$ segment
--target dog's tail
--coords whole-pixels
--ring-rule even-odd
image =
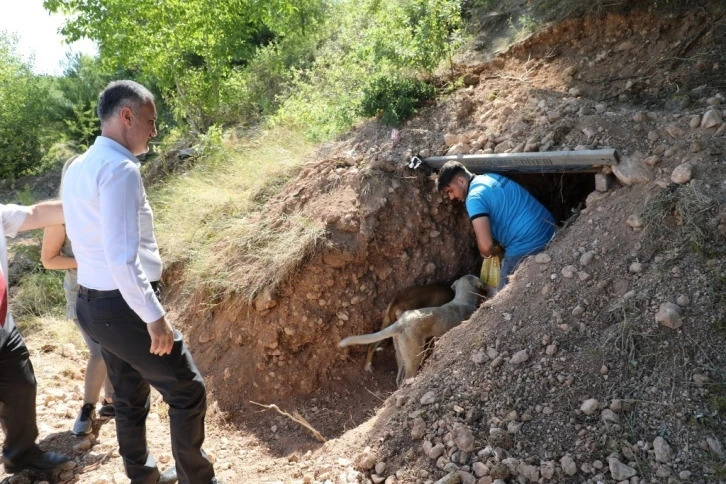
[[[351,336],[341,340],[338,344],[339,347],[344,347],[352,345],[359,345],[375,343],[394,336],[399,333],[399,325],[394,324],[380,331],[375,333],[356,336]]]

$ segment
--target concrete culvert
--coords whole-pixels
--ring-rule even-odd
[[[546,207],[550,210],[559,226],[568,219],[578,210],[584,207],[587,196],[595,190],[595,178],[593,173],[559,173],[525,174],[503,173],[501,175],[507,176],[521,185]]]

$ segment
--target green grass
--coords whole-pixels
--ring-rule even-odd
[[[28,206],[33,204],[38,200],[32,192],[29,185],[25,184],[22,190],[18,191],[16,195],[17,201],[19,204]]]
[[[259,212],[267,200],[279,193],[283,186],[298,173],[301,164],[316,146],[308,141],[302,133],[279,129],[252,131],[239,138],[231,131],[224,135],[214,131],[200,142],[201,156],[194,168],[188,173],[171,178],[166,185],[150,195],[157,216],[156,232],[166,263],[182,263],[187,288],[194,289],[200,282],[211,296],[236,293],[251,301],[264,287],[277,285],[309,255],[322,233],[322,229],[294,212],[283,218],[272,219]]]
[[[62,287],[64,271],[33,271],[22,278],[17,291],[12,298],[12,312],[21,327],[27,325],[26,321],[45,315],[60,315],[64,313],[66,303],[65,294]]]

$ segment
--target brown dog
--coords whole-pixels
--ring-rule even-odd
[[[398,368],[397,383],[400,388],[405,379],[413,377],[421,365],[424,355],[424,347],[428,339],[441,336],[471,316],[476,309],[480,298],[479,294],[485,288],[477,276],[466,275],[455,282],[452,286],[455,292],[455,299],[439,307],[430,307],[407,311],[402,314],[396,323],[377,333],[348,337],[339,342],[338,347],[344,347],[352,345],[371,344],[389,338],[393,338],[396,349]]]
[[[397,321],[400,316],[406,311],[428,307],[437,307],[447,303],[454,299],[455,294],[451,287],[442,285],[432,284],[423,286],[412,287],[399,291],[389,304],[384,314],[383,322],[381,328],[383,330]],[[369,345],[364,369],[369,372],[373,371],[372,361],[375,351],[382,342],[379,341]]]

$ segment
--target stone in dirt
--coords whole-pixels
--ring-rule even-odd
[[[434,483],[436,484],[462,484],[462,481],[460,476],[458,472],[451,472],[444,477],[439,480]]]
[[[607,423],[616,424],[620,423],[619,422],[619,418],[617,414],[612,410],[608,408],[603,410],[601,416],[603,421]]]
[[[705,113],[702,119],[701,124],[701,128],[705,129],[714,127],[718,126],[723,123],[723,119],[721,114],[718,110],[712,109]]]
[[[696,386],[700,388],[701,387],[710,382],[710,378],[706,375],[698,373],[695,373],[692,378]]]
[[[656,322],[661,325],[673,329],[679,329],[682,325],[682,319],[680,313],[680,308],[678,305],[668,302],[661,304],[661,305],[655,317]]]
[[[660,436],[655,438],[653,442],[653,448],[656,460],[662,463],[666,463],[670,462],[673,458],[673,453],[671,448],[667,441]]]
[[[475,447],[475,441],[474,437],[472,433],[465,425],[461,424],[455,424],[453,431],[453,438],[454,442],[459,449],[460,450],[466,452],[472,452]]]
[[[539,481],[540,473],[538,468],[532,465],[527,464],[521,461],[517,468],[519,476],[524,477],[527,481],[535,483]]]
[[[550,262],[551,260],[551,256],[545,252],[541,252],[535,256],[535,262],[539,264],[546,264]]]
[[[525,362],[529,359],[529,355],[528,350],[524,349],[519,351],[514,354],[510,360],[510,363],[513,364],[517,365]]]
[[[458,143],[454,145],[447,151],[447,155],[454,155],[467,154],[469,153],[471,149],[469,145],[467,144],[462,143]]]
[[[576,272],[577,272],[577,268],[575,266],[569,265],[564,267],[561,271],[562,276],[569,279],[573,278]]]
[[[586,266],[590,264],[591,263],[595,256],[595,252],[593,251],[588,251],[583,254],[580,258],[580,263],[582,266]]]
[[[650,166],[654,166],[658,164],[660,160],[660,158],[656,155],[652,155],[647,157],[643,160],[646,164]]]
[[[426,453],[428,457],[434,460],[438,459],[439,457],[443,455],[445,451],[445,447],[443,443],[438,443],[430,448],[429,452]]]
[[[488,360],[485,349],[484,348],[480,348],[480,349],[473,352],[472,353],[470,358],[472,362],[476,364],[480,364]]]
[[[683,163],[674,169],[671,176],[671,181],[678,184],[682,185],[690,182],[693,176],[693,165],[690,163]]]
[[[634,155],[624,157],[619,164],[612,167],[613,172],[621,183],[628,186],[650,182],[653,176],[651,169],[643,161],[643,156],[639,153],[632,154]]]
[[[451,133],[446,133],[444,136],[444,142],[448,148],[458,143],[458,135]]]
[[[644,223],[642,219],[639,215],[635,214],[631,214],[628,218],[626,222],[633,230],[639,230],[643,228],[644,227]]]
[[[608,174],[596,173],[595,176],[595,187],[598,192],[606,192],[612,187],[613,176]]]
[[[417,440],[422,439],[425,434],[426,430],[426,426],[425,422],[422,418],[418,417],[414,420],[411,435],[412,439]]]
[[[540,468],[540,472],[542,476],[546,479],[550,479],[554,476],[555,470],[555,463],[552,461],[541,462]]]
[[[459,475],[462,484],[476,484],[476,478],[471,474],[465,471],[461,470],[459,470]]]
[[[672,137],[676,139],[679,139],[683,137],[685,133],[684,132],[681,128],[675,125],[668,125],[665,129],[668,134]]]
[[[707,437],[706,440],[709,450],[716,455],[721,458],[725,457],[723,449],[719,440],[715,439],[716,438]]]
[[[254,300],[254,306],[257,311],[261,311],[269,309],[277,305],[277,303],[273,297],[272,290],[270,287],[266,287]]]
[[[436,400],[436,396],[434,392],[433,391],[429,391],[423,395],[420,401],[421,405],[429,405],[435,402]]]
[[[642,273],[643,271],[643,264],[638,262],[635,262],[631,264],[629,268],[629,272],[634,273]]]
[[[376,455],[371,451],[370,447],[366,447],[363,452],[359,455],[358,460],[358,467],[363,470],[368,471],[374,468],[377,462]]]
[[[577,466],[575,462],[571,456],[567,455],[560,459],[560,464],[564,473],[571,476],[577,473]]]
[[[598,408],[599,404],[598,399],[588,399],[583,402],[580,408],[581,411],[587,415],[593,415]]]
[[[609,467],[612,477],[617,481],[621,481],[629,479],[637,474],[636,470],[629,466],[621,462],[616,458],[612,457],[608,459]]]

